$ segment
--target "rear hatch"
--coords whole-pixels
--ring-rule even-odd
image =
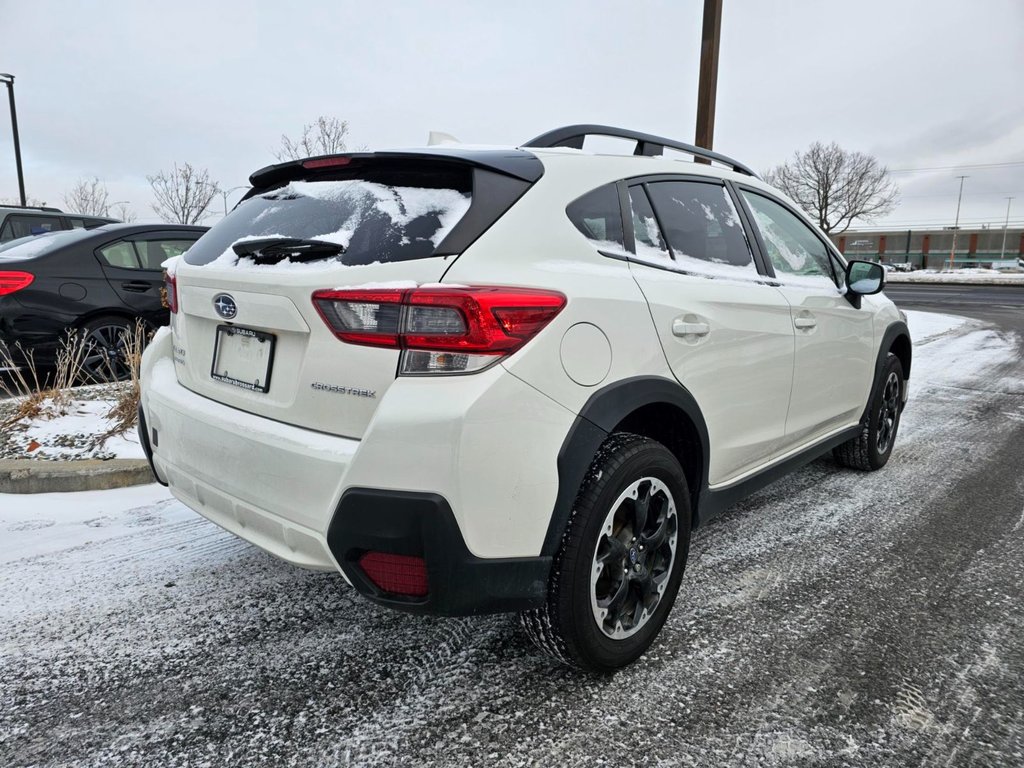
[[[361,438],[381,399],[396,378],[399,350],[341,342],[318,311],[312,293],[326,289],[411,287],[440,281],[451,263],[529,188],[543,171],[539,161],[527,152],[419,152],[413,153],[371,153],[306,160],[266,168],[250,177],[255,187],[230,214],[203,236],[169,271],[178,309],[172,315],[175,366],[179,382],[190,390],[227,405],[274,420],[347,437]]]

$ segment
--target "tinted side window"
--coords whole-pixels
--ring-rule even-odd
[[[639,258],[656,262],[671,262],[672,258],[665,241],[648,197],[643,187],[638,185],[629,189],[631,212],[636,248],[636,254]]]
[[[780,204],[764,196],[743,190],[742,194],[750,208],[778,278],[782,282],[798,285],[821,286],[827,282],[833,289],[837,285],[832,268],[828,249],[806,224]]]
[[[608,245],[614,245],[620,248],[624,248],[621,213],[617,189],[614,184],[608,184],[586,194],[569,204],[566,209],[567,216],[581,233],[590,240]]]
[[[4,240],[12,239],[64,229],[58,217],[42,216],[10,215],[4,227]]]
[[[139,263],[136,257],[135,250],[131,242],[126,241],[122,241],[99,249],[99,253],[104,262],[112,267],[132,269],[139,269]]]
[[[751,277],[758,274],[739,216],[725,187],[717,184],[683,181],[649,183],[648,192],[677,265],[687,272],[709,275]]]
[[[150,270],[160,270],[164,261],[172,257],[180,256],[194,244],[194,240],[146,240],[134,242],[143,269]]]

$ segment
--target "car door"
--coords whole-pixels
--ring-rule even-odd
[[[873,347],[873,319],[869,308],[856,309],[845,296],[843,275],[839,274],[824,238],[784,203],[759,190],[740,187],[741,197],[748,207],[760,245],[772,267],[780,290],[790,304],[796,342],[796,352],[792,395],[786,429],[786,438],[791,448],[807,443],[855,423],[860,417],[867,402],[874,362]]]
[[[96,249],[96,254],[107,280],[123,303],[152,322],[166,323],[167,311],[162,302],[163,272],[161,264],[168,258],[179,255],[189,248],[196,238],[177,232],[153,232],[133,235],[107,243]]]
[[[709,477],[711,485],[732,482],[777,456],[785,436],[786,414],[791,394],[794,352],[794,332],[786,299],[761,273],[732,196],[720,180],[701,177],[657,178],[629,185],[627,193],[635,258],[630,269],[646,298],[668,362],[676,378],[694,396],[704,415],[711,443]]]

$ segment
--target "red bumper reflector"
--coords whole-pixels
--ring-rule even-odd
[[[370,551],[359,558],[359,565],[370,580],[384,592],[407,596],[422,597],[428,594],[429,588],[427,571],[425,561],[419,557]]]

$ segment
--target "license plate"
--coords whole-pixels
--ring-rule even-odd
[[[275,336],[265,332],[234,326],[221,325],[216,328],[216,339],[211,376],[215,380],[252,391],[266,393],[269,389],[274,356]]]

